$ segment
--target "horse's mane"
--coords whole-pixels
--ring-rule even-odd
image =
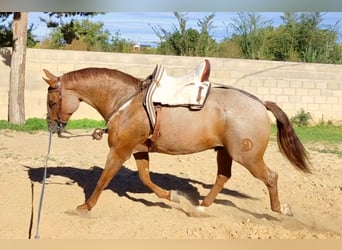
[[[115,69],[104,68],[88,67],[90,68],[86,68],[68,72],[63,75],[63,80],[76,82],[84,80],[100,79],[102,80],[107,78],[116,79],[120,79],[121,81],[131,85],[137,86],[141,84],[142,80],[131,75],[120,71]]]

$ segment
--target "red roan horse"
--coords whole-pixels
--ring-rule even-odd
[[[303,172],[310,173],[310,163],[305,149],[295,133],[286,114],[274,103],[269,101],[263,102],[256,97],[241,90],[230,88],[218,88],[212,87],[204,107],[200,110],[192,111],[185,107],[162,107],[163,117],[160,122],[160,135],[155,141],[151,142],[150,137],[152,131],[149,120],[143,104],[143,100],[149,80],[142,80],[117,70],[101,68],[87,68],[66,73],[58,78],[48,71],[44,69],[47,79],[43,79],[49,84],[47,99],[48,107],[47,119],[49,131],[62,135],[64,128],[72,114],[78,109],[80,102],[86,102],[97,110],[107,123],[109,152],[106,161],[104,169],[91,196],[81,205],[77,207],[79,212],[89,211],[94,207],[101,193],[120,169],[123,163],[133,154],[135,159],[141,181],[159,197],[174,201],[178,201],[177,192],[163,189],[151,181],[149,173],[149,152],[155,152],[175,155],[180,154],[189,154],[215,148],[217,152],[217,176],[215,184],[200,205],[204,207],[210,206],[231,175],[232,159],[248,169],[252,175],[264,182],[269,192],[271,209],[276,212],[288,215],[292,214],[290,207],[286,204],[280,204],[278,196],[277,183],[278,175],[269,169],[263,160],[263,156],[269,140],[270,130],[270,121],[267,110],[271,111],[276,119],[278,130],[277,140],[280,150],[295,167]]]

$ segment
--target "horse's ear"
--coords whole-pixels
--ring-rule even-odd
[[[51,73],[51,72],[46,69],[43,69],[43,70],[45,74],[49,79],[53,79],[58,78],[56,76]]]
[[[50,87],[55,88],[57,87],[57,83],[56,81],[57,77],[47,70],[45,69],[43,69],[44,72],[48,79],[47,79],[43,77],[43,79],[46,83],[50,85]]]

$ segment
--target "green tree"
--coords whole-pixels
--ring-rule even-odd
[[[155,33],[159,38],[161,42],[158,48],[158,52],[162,54],[168,54],[184,56],[208,56],[212,55],[215,48],[216,43],[210,35],[210,30],[212,27],[212,21],[216,14],[212,14],[202,19],[198,20],[197,24],[200,28],[200,32],[194,29],[190,28],[188,29],[186,26],[188,20],[185,13],[173,12],[176,18],[179,26],[173,25],[171,32],[167,30],[160,26],[152,26],[152,28]]]
[[[102,12],[46,12],[44,13],[48,13],[49,18],[48,19],[40,18],[40,20],[46,24],[48,28],[56,28],[56,27],[64,25],[73,21],[77,17],[87,17],[87,18],[95,16],[99,14],[105,14]],[[68,20],[67,22],[65,21]]]
[[[322,23],[322,13],[318,12],[310,13],[301,13],[300,18],[299,26],[298,43],[299,50],[301,54],[302,60],[306,62],[320,62],[324,63],[333,62],[332,59],[334,57],[336,50],[336,46],[337,34],[335,30],[328,28],[320,28],[320,24]]]
[[[6,25],[5,22],[9,17],[12,13],[10,12],[0,12],[0,47],[8,47],[12,46],[12,36],[13,36],[12,32],[12,28],[10,23]]]
[[[130,41],[122,38],[120,33],[118,30],[111,38],[111,51],[114,52],[119,52],[128,53],[132,52],[133,47],[134,45],[133,41]]]
[[[169,54],[185,56],[186,55],[194,55],[195,46],[193,46],[193,41],[198,37],[198,33],[194,30],[189,29],[189,30],[186,29],[186,25],[187,21],[186,14],[182,13],[174,12],[174,16],[177,17],[178,27],[173,24],[173,30],[174,31],[170,32],[160,26],[152,27],[152,28],[155,33],[160,39],[161,43],[158,49],[162,54]]]
[[[339,61],[342,55],[338,52],[338,48],[337,37],[338,39],[337,23],[332,26],[328,26],[324,27],[322,24],[322,13],[318,12],[311,12],[297,13],[285,12],[283,16],[282,15],[283,24],[276,29],[273,38],[273,49],[276,60],[283,60],[326,63],[335,63]]]
[[[200,32],[196,48],[196,55],[201,56],[212,56],[215,52],[217,49],[217,44],[215,40],[211,37],[210,32],[214,27],[213,22],[215,15],[213,12],[211,15],[207,16],[202,19],[199,19],[197,22],[198,27],[200,28]]]
[[[225,39],[217,45],[217,49],[214,55],[215,57],[230,58],[243,58],[244,56],[242,52],[238,42],[229,38],[227,38]]]
[[[318,12],[306,12],[302,13],[294,12],[285,12],[282,17],[283,23],[278,28],[273,28],[271,20],[264,20],[260,14],[252,12],[238,13],[238,18],[235,18],[231,24],[226,26],[227,34],[232,33],[231,37],[226,39],[219,47],[220,53],[236,57],[240,56],[235,47],[235,53],[231,53],[227,50],[234,47],[235,43],[239,46],[244,58],[253,59],[282,60],[280,61],[297,61],[323,63],[336,63],[341,62],[341,54],[340,47],[337,41],[338,37],[337,24],[328,26],[322,25],[322,13]]]
[[[13,45],[13,39],[12,22],[5,22],[14,14],[11,12],[1,12],[0,15],[0,47],[12,47]],[[37,43],[35,36],[33,35],[34,25],[30,24],[27,29],[27,47],[31,48],[34,47]]]
[[[238,43],[245,58],[250,59],[261,59],[265,58],[266,44],[267,40],[266,31],[272,29],[272,24],[271,20],[264,20],[260,14],[253,12],[240,12],[236,15],[239,17],[233,19],[233,22],[226,26],[226,32],[229,34],[232,29],[233,36],[232,34],[232,40]]]
[[[103,30],[103,23],[100,22],[94,23],[86,19],[84,19],[79,21],[75,20],[57,27],[53,29],[55,30],[50,34],[50,44],[52,48],[80,49],[81,50],[106,51],[110,51],[111,49],[109,41],[110,39],[110,34],[107,30]]]
[[[110,38],[110,34],[107,30],[103,30],[103,23],[99,22],[93,23],[87,18],[104,13],[96,12],[49,12],[49,19],[40,18],[48,27],[53,29],[48,40],[43,42],[41,46],[45,48],[51,48],[55,49],[62,48],[78,50],[108,51],[111,51],[111,47],[109,42]],[[76,17],[83,17],[86,19],[76,20]]]
[[[49,26],[54,28],[49,38],[40,45],[44,48],[59,49],[83,50],[114,52],[120,52],[129,53],[133,52],[134,42],[122,38],[120,33],[118,30],[112,37],[108,30],[104,30],[104,24],[101,22],[92,22],[87,19],[78,20],[72,19],[68,22],[60,21],[59,23],[53,22]]]

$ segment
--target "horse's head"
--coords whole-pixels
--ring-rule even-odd
[[[47,116],[48,130],[53,133],[57,133],[60,137],[65,130],[65,127],[71,116],[79,107],[80,100],[71,90],[67,90],[63,85],[62,77],[57,77],[55,76],[47,70],[43,69],[44,72],[47,78],[43,78],[45,82],[49,85],[48,89],[47,100]]]

